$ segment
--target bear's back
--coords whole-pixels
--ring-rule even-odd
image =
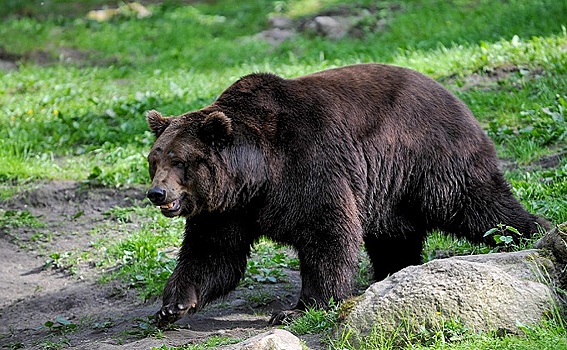
[[[349,141],[358,144],[363,143],[378,147],[396,143],[412,149],[419,149],[421,153],[428,153],[437,148],[453,154],[459,148],[474,150],[481,147],[490,152],[490,141],[468,108],[455,96],[434,80],[413,70],[395,66],[379,64],[360,64],[322,71],[292,79],[285,79],[270,73],[257,73],[243,77],[224,91],[214,103],[230,117],[250,126],[264,135],[276,135],[274,141],[276,145],[302,148],[316,143],[320,145],[338,144]]]
[[[293,79],[288,80],[288,85],[293,96],[299,91],[303,98],[308,94],[327,104],[326,109],[336,108],[351,115],[360,112],[367,114],[371,111],[370,119],[379,116],[383,118],[402,117],[413,118],[428,112],[444,109],[448,112],[455,112],[453,117],[465,120],[472,116],[466,106],[451,93],[434,80],[422,74],[412,70],[395,66],[379,64],[359,64],[319,72]],[[430,119],[442,118],[447,115],[443,113],[439,115],[429,115]]]
[[[293,118],[308,118],[314,126],[315,131],[328,125],[336,136],[349,134],[356,139],[373,138],[384,138],[390,142],[402,142],[409,145],[429,143],[430,148],[435,146],[453,148],[465,142],[471,144],[477,143],[484,144],[489,142],[484,132],[466,105],[450,92],[431,78],[412,70],[395,66],[379,64],[359,64],[315,73],[293,79],[285,80],[286,90],[289,95],[299,97],[294,104],[288,107],[295,110]],[[297,121],[287,121],[293,123]]]

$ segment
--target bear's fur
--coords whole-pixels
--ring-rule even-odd
[[[167,216],[185,216],[186,222],[185,235],[176,267],[164,290],[163,306],[156,316],[157,325],[164,326],[222,296],[234,289],[243,275],[252,244],[262,235],[295,248],[300,259],[302,287],[296,309],[326,306],[331,298],[340,301],[351,295],[359,251],[364,243],[373,266],[375,280],[379,280],[407,266],[420,263],[422,247],[428,231],[435,229],[478,243],[492,243],[483,234],[500,223],[512,226],[527,235],[538,231],[538,218],[526,212],[514,197],[499,168],[493,144],[465,105],[435,81],[412,70],[387,65],[363,64],[328,70],[293,79],[284,79],[272,74],[253,74],[242,78],[227,89],[208,107],[167,119],[154,110],[147,114],[148,122],[157,139],[148,157],[152,182],[148,197]]]

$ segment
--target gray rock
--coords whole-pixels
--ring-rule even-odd
[[[279,16],[274,16],[276,17],[270,17],[268,20],[269,25],[271,28],[284,29],[293,29],[294,25],[293,21],[291,18]]]
[[[3,71],[14,71],[18,69],[18,65],[14,62],[13,61],[5,60],[0,59],[0,70]]]
[[[542,282],[542,274],[546,279],[554,273],[555,269],[554,263],[542,252],[535,249],[515,252],[497,253],[476,255],[458,256],[453,257],[452,259],[463,260],[491,265],[502,270],[513,277],[523,280],[528,280],[536,282]]]
[[[349,30],[351,26],[350,19],[346,17],[330,16],[317,16],[310,22],[305,25],[305,28],[317,34],[328,38],[337,40],[343,38],[347,35]]]
[[[518,325],[526,325],[538,323],[555,305],[553,294],[548,286],[541,282],[547,274],[546,269],[553,268],[552,262],[538,253],[535,249],[521,252],[480,255],[434,260],[420,266],[410,266],[369,287],[347,316],[339,331],[350,331],[354,336],[353,340],[370,333],[374,327],[384,332],[416,333],[424,326],[429,329],[440,329],[445,321],[458,321],[470,331],[485,331],[496,330],[515,333],[519,331]]]
[[[287,39],[295,35],[295,31],[291,29],[286,29],[275,28],[266,30],[256,34],[256,38],[258,39],[267,41],[270,44],[275,46],[278,45]]]
[[[291,333],[282,329],[272,329],[272,330],[258,335],[240,343],[222,348],[224,350],[302,350],[303,348],[299,339]]]
[[[234,308],[238,308],[247,305],[247,301],[243,299],[239,298],[237,298],[230,302],[230,306]]]

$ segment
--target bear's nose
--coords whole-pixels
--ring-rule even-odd
[[[147,191],[147,197],[152,203],[157,205],[161,204],[165,201],[166,195],[166,191],[163,189],[158,187],[154,187]]]

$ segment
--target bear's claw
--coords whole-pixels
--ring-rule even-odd
[[[169,304],[163,306],[154,316],[153,321],[156,326],[161,329],[165,328],[176,321],[183,317],[190,309],[195,307],[195,304],[192,304],[191,307],[182,304],[178,304],[174,305]]]

